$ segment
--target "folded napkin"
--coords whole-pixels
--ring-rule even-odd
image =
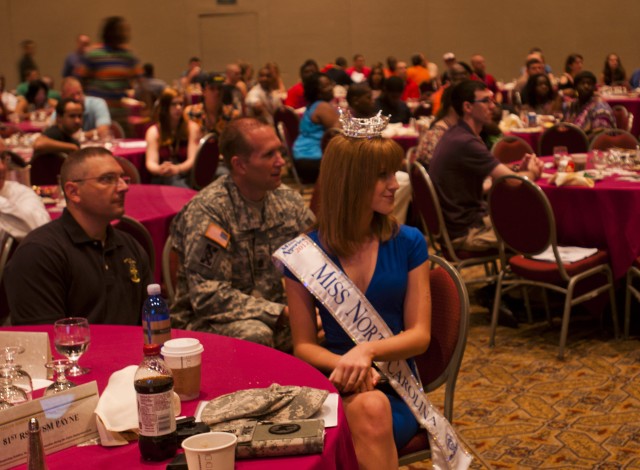
[[[147,144],[145,140],[136,140],[132,141],[119,141],[117,145],[118,145],[119,148],[128,149],[142,149],[146,148]]]
[[[580,186],[593,188],[595,185],[593,178],[585,177],[582,172],[558,172],[550,176],[549,181],[550,183],[554,183],[558,186]]]
[[[563,264],[570,264],[587,258],[597,253],[597,248],[589,248],[566,246],[559,247],[558,248],[558,253]],[[552,249],[550,245],[544,252],[532,257],[534,260],[543,261],[555,262],[555,257]]]
[[[137,440],[138,426],[137,400],[134,385],[134,377],[138,366],[130,365],[112,374],[107,385],[100,398],[95,411],[97,426],[102,446],[114,446],[127,445],[131,440]],[[174,402],[175,414],[179,415],[181,409],[179,397],[174,393]]]

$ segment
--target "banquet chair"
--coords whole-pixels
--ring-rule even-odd
[[[624,321],[624,339],[628,339],[629,334],[630,322],[631,296],[632,294],[639,303],[640,301],[640,288],[636,287],[633,283],[636,278],[640,278],[640,258],[637,258],[629,269],[626,276],[625,312]]]
[[[418,374],[426,393],[433,391],[445,384],[444,415],[450,423],[453,418],[453,406],[456,383],[460,367],[466,346],[469,324],[469,298],[464,282],[458,271],[444,259],[434,255],[430,259],[435,268],[430,271],[431,303],[431,340],[427,351],[415,358]],[[426,429],[420,429],[410,442],[399,451],[399,465],[405,465],[428,458],[430,454]]]
[[[431,247],[435,249],[437,255],[444,257],[459,271],[472,266],[483,265],[485,269],[485,277],[470,278],[466,279],[467,284],[494,282],[497,274],[497,262],[499,255],[497,248],[483,251],[470,251],[454,249],[444,221],[437,193],[427,172],[419,162],[414,162],[411,169],[410,178],[413,193],[412,202],[428,238]]]
[[[418,147],[416,146],[411,146],[406,152],[405,158],[406,162],[406,167],[405,171],[407,171],[407,173],[410,173],[412,164],[417,160],[418,152],[417,154]]]
[[[130,161],[123,157],[118,156],[114,155],[114,157],[120,165],[125,175],[129,177],[131,184],[141,184],[141,179],[140,174],[136,166]]]
[[[196,190],[201,190],[209,184],[215,179],[216,171],[220,161],[220,157],[218,145],[216,137],[212,132],[201,138],[198,147],[194,163],[189,176],[189,186]]]
[[[177,252],[173,249],[172,242],[172,236],[169,234],[164,246],[162,256],[162,275],[168,304],[172,305],[175,295],[175,290],[177,283],[177,273],[179,265],[179,258]]]
[[[286,155],[284,156],[296,184],[301,188],[302,184],[294,164],[293,153],[293,145],[299,133],[299,118],[295,110],[288,106],[283,106],[274,113],[274,125],[280,139],[284,144],[286,148]]]
[[[60,170],[67,156],[65,153],[59,152],[53,153],[37,153],[33,155],[30,164],[30,181],[32,185],[54,185],[58,184],[58,175],[60,174]]]
[[[17,246],[17,241],[6,231],[0,228],[0,326],[8,326],[10,322],[9,315],[9,308],[4,285],[3,280],[3,275],[6,264]]]
[[[631,131],[634,117],[633,113],[630,113],[626,107],[620,104],[617,104],[612,107],[614,117],[616,121],[616,128],[627,131]]]
[[[523,139],[517,136],[511,136],[507,135],[496,142],[492,147],[491,152],[501,163],[506,164],[513,163],[511,162],[522,160],[527,153],[531,154],[535,153],[529,144]]]
[[[566,146],[569,153],[578,153],[587,152],[589,145],[588,137],[582,129],[570,123],[559,123],[545,130],[540,137],[538,153],[539,156],[548,156],[553,155],[553,148],[556,146]]]
[[[123,139],[126,137],[125,132],[121,124],[115,121],[112,121],[110,125],[110,129],[112,137],[116,139]]]
[[[489,208],[491,220],[499,242],[502,262],[502,269],[498,277],[491,323],[490,346],[494,346],[500,301],[503,294],[516,287],[529,286],[537,286],[543,288],[547,318],[551,322],[546,295],[546,288],[565,295],[558,358],[563,360],[571,310],[573,306],[593,298],[606,291],[609,293],[615,338],[619,334],[614,289],[607,251],[600,250],[585,259],[572,263],[563,263],[560,257],[556,236],[555,218],[547,197],[538,185],[519,175],[505,175],[495,181],[489,193]],[[533,258],[549,248],[552,250],[555,262],[540,261]],[[581,281],[597,276],[597,286],[593,287]],[[530,304],[525,296],[526,311],[530,314]],[[505,253],[507,249],[515,254],[506,259]],[[606,277],[607,282],[603,284],[599,281]],[[582,289],[578,290],[578,283]]]
[[[607,150],[613,147],[635,150],[638,144],[638,140],[628,131],[619,129],[607,129],[597,134],[590,143],[590,150]]]
[[[125,215],[114,224],[114,228],[130,234],[140,244],[147,254],[149,259],[150,272],[153,273],[155,269],[155,249],[153,240],[147,228],[143,224],[136,220]]]

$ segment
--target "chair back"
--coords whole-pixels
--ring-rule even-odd
[[[30,183],[37,186],[46,185],[54,185],[58,184],[58,176],[60,173],[61,168],[67,156],[65,153],[59,152],[55,153],[44,153],[34,154],[30,163],[31,167],[30,172]]]
[[[633,114],[628,111],[627,108],[620,104],[617,104],[612,107],[613,114],[616,121],[616,127],[621,130],[630,131],[632,127],[633,118]]]
[[[210,133],[201,138],[193,166],[190,172],[189,185],[196,190],[200,190],[212,182],[215,178],[216,172],[220,159],[218,144],[215,134]]]
[[[416,146],[411,146],[406,152],[405,158],[406,162],[406,169],[407,173],[411,173],[411,168],[413,164],[417,159],[418,155],[418,147]]]
[[[551,245],[558,269],[562,278],[568,280],[569,278],[559,256],[556,235],[555,217],[548,199],[540,187],[535,183],[519,175],[506,175],[497,179],[493,184],[489,194],[489,211],[493,227],[501,246],[502,254],[504,260],[504,249],[529,257],[534,256],[544,251]]]
[[[282,141],[287,147],[290,156],[293,157],[292,149],[295,141],[299,133],[299,118],[295,110],[291,107],[287,106],[283,106],[274,113],[274,124]]]
[[[429,238],[430,243],[440,254],[446,251],[445,256],[450,259],[456,256],[450,244],[448,233],[444,221],[438,197],[434,186],[428,174],[422,165],[418,162],[414,162],[411,167],[410,178],[413,193],[412,202],[421,220]]]
[[[590,145],[590,150],[607,150],[614,147],[619,148],[635,150],[638,144],[638,140],[628,131],[619,129],[607,129],[597,134],[593,139]]]
[[[150,268],[151,272],[154,272],[155,268],[155,249],[153,240],[147,228],[138,221],[128,216],[124,216],[115,223],[114,228],[130,234],[143,248],[148,255]]]
[[[453,403],[455,387],[466,344],[469,325],[469,302],[468,293],[461,275],[449,262],[433,254],[429,260],[436,266],[430,272],[431,310],[431,341],[427,351],[415,358],[416,363],[425,392],[431,392],[446,383],[445,400],[445,417],[452,422]]]
[[[118,139],[123,139],[126,137],[125,132],[121,124],[116,121],[112,121],[110,125],[110,130],[113,138]]]
[[[511,163],[515,161],[522,160],[527,153],[531,154],[535,153],[529,144],[523,139],[517,136],[513,136],[507,135],[496,142],[491,149],[492,154],[502,163],[505,164]]]
[[[172,244],[173,240],[171,235],[169,235],[164,246],[162,256],[162,275],[169,306],[173,303],[175,296],[175,290],[177,283],[177,275],[179,264],[179,257],[177,252],[173,248]]]
[[[141,179],[140,174],[138,170],[134,164],[130,161],[123,157],[113,155],[122,168],[124,174],[130,178],[130,184],[141,184]]]
[[[553,148],[556,146],[566,146],[569,153],[582,153],[587,152],[589,147],[588,138],[584,131],[575,125],[568,123],[559,123],[545,130],[540,138],[539,144],[538,155],[543,156],[548,156],[553,154]]]
[[[9,310],[8,302],[3,281],[3,276],[5,267],[10,257],[13,253],[18,243],[9,233],[4,230],[0,229],[0,324],[4,326],[8,324]]]

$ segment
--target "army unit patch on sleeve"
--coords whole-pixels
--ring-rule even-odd
[[[230,234],[224,230],[219,226],[215,223],[211,222],[208,226],[205,232],[205,237],[221,246],[221,247],[226,249],[228,247],[230,240]]]

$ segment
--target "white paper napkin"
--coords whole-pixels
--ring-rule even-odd
[[[589,248],[566,246],[558,247],[558,253],[563,264],[570,264],[587,258],[595,254],[598,250],[595,248]],[[555,262],[555,259],[552,248],[548,247],[545,251],[533,257],[534,260],[542,261]]]

